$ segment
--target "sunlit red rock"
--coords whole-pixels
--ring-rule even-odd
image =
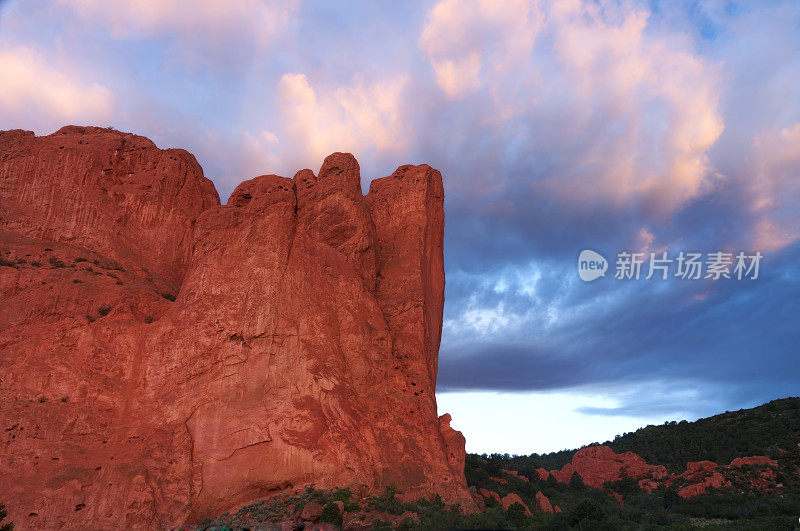
[[[684,473],[670,478],[670,483],[678,478],[682,478],[689,482],[688,485],[679,489],[678,493],[681,497],[688,498],[703,493],[710,487],[720,488],[729,485],[722,473],[718,472],[719,467],[716,463],[709,461],[687,462],[687,469]]]
[[[752,456],[750,457],[742,457],[736,458],[730,463],[729,467],[740,467],[748,465],[751,466],[764,466],[777,467],[779,462],[766,456]]]
[[[568,482],[575,471],[579,474],[586,485],[598,488],[602,487],[605,482],[618,480],[627,477],[638,479],[648,479],[659,480],[669,476],[664,466],[649,465],[639,456],[632,452],[617,454],[607,445],[585,447],[577,451],[573,457],[572,461],[559,470],[554,470],[550,472],[559,482]]]
[[[501,471],[508,475],[509,475],[527,482],[529,481],[527,477],[520,475],[518,471],[514,470],[505,469],[501,469]]]
[[[104,129],[68,127],[46,138],[19,131],[0,133],[0,252],[5,260],[26,260],[14,267],[0,266],[0,360],[0,418],[5,428],[0,486],[11,517],[21,528],[66,527],[135,528],[189,523],[263,496],[313,483],[318,487],[351,486],[378,493],[391,483],[412,497],[439,495],[447,502],[476,507],[464,480],[464,438],[449,426],[449,416],[438,417],[434,393],[443,304],[443,193],[440,173],[427,166],[402,166],[391,176],[373,181],[369,196],[361,196],[358,163],[348,154],[333,154],[317,176],[305,170],[292,179],[266,175],[241,183],[224,207],[192,156],[180,150],[160,150],[144,138]]]
[[[495,492],[491,490],[483,488],[482,488],[478,490],[479,494],[485,498],[493,498],[499,502],[501,501],[501,497]]]
[[[522,505],[524,509],[524,514],[527,516],[533,516],[530,510],[528,507],[517,494],[512,492],[507,495],[501,499],[501,505],[504,510],[508,510],[511,505],[518,503]]]
[[[535,498],[536,502],[536,509],[545,513],[552,514],[554,510],[548,498],[541,491],[537,491]]]

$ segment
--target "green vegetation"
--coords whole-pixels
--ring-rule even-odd
[[[165,292],[162,292],[161,295],[163,298],[173,302],[176,300],[176,295],[174,294],[169,293]]]
[[[319,521],[322,523],[329,523],[341,526],[343,522],[343,515],[339,508],[337,504],[331,501],[331,502],[326,503],[320,516]]]
[[[4,504],[0,503],[0,531],[12,531],[14,528],[14,522],[9,522],[3,523],[3,521],[7,515],[7,511]]]
[[[782,485],[775,490],[763,492],[751,486],[759,477],[759,468],[747,466],[725,472],[731,487],[710,488],[703,494],[684,499],[676,493],[684,483],[678,480],[669,489],[663,486],[651,493],[642,492],[631,477],[604,484],[605,490],[584,486],[579,476],[574,475],[568,484],[556,482],[552,476],[546,481],[539,480],[535,470],[541,466],[549,470],[563,467],[577,450],[566,450],[544,455],[514,456],[506,454],[481,455],[467,454],[465,473],[469,485],[492,490],[502,496],[515,491],[529,507],[535,506],[535,494],[538,489],[549,498],[553,506],[559,505],[564,511],[551,517],[551,529],[689,529],[701,526],[708,529],[795,529],[800,515],[800,449],[800,398],[788,398],[771,402],[755,408],[725,413],[693,422],[670,422],[660,426],[651,426],[620,436],[607,443],[615,452],[633,451],[652,464],[662,464],[672,472],[683,472],[688,461],[710,460],[725,466],[738,456],[767,455],[777,460],[779,465],[775,482]],[[524,523],[525,528],[536,528],[541,517],[536,513]],[[500,469],[516,470],[529,481],[505,475]],[[625,503],[621,507],[609,494],[610,490],[622,494]],[[495,482],[492,477],[508,479],[508,484]]]
[[[66,267],[66,264],[58,258],[56,257],[51,257],[49,258],[49,262],[53,268],[62,268]]]
[[[800,398],[793,397],[773,401],[754,408],[728,412],[692,422],[668,422],[662,425],[651,425],[632,432],[617,436],[614,440],[603,443],[609,446],[617,453],[631,451],[642,457],[650,464],[663,465],[673,474],[686,470],[686,463],[692,461],[710,460],[723,465],[738,457],[757,455],[766,455],[778,459],[782,450],[796,445],[800,440]],[[518,470],[526,476],[532,476],[535,469],[542,467],[549,470],[561,468],[570,461],[577,450],[563,450],[555,453],[523,455],[496,454],[481,456],[497,465],[490,468],[497,473],[502,468]]]
[[[670,472],[684,471],[688,461],[710,460],[720,464],[727,464],[737,457],[757,455],[768,455],[774,458],[780,457],[780,450],[796,446],[800,440],[800,398],[787,398],[773,401],[754,408],[724,413],[692,422],[671,422],[658,426],[650,426],[619,436],[607,444],[616,452],[632,451],[644,458],[648,463],[665,465]]]
[[[111,311],[111,307],[108,305],[101,305],[97,310],[99,315],[101,316],[105,316]]]

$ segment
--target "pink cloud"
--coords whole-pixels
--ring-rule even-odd
[[[694,52],[691,44],[682,34],[648,31],[649,11],[619,4],[569,1],[549,4],[534,2],[511,2],[506,6],[462,0],[443,0],[431,9],[419,42],[435,72],[437,83],[451,98],[479,88],[486,91],[490,107],[482,109],[489,128],[481,134],[500,134],[520,120],[541,131],[533,148],[548,153],[567,150],[569,158],[556,174],[537,185],[542,193],[554,194],[564,201],[582,203],[601,201],[616,206],[638,198],[663,217],[707,191],[716,179],[706,155],[723,130],[723,119],[718,111],[719,73],[717,66]],[[475,66],[477,53],[481,66]]]
[[[348,85],[332,88],[314,89],[304,74],[288,73],[281,77],[278,88],[278,93],[282,103],[285,135],[289,148],[284,154],[289,160],[316,162],[333,151],[347,151],[358,153],[379,151],[386,156],[407,150],[410,132],[402,114],[407,78],[403,75],[381,80],[368,81],[358,77]]]
[[[6,127],[34,128],[38,133],[49,133],[67,123],[106,124],[111,116],[116,97],[110,88],[77,78],[70,66],[61,62],[53,64],[45,56],[34,48],[23,46],[0,48],[0,121]]]

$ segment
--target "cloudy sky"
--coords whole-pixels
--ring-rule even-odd
[[[705,416],[800,393],[800,2],[778,2],[446,0],[414,3],[239,0],[0,0],[0,129],[23,128],[47,135],[67,123],[110,126],[150,137],[161,147],[183,147],[194,154],[225,200],[238,182],[266,172],[290,176],[303,167],[318,168],[328,152],[349,150],[360,160],[364,185],[406,163],[427,163],[443,171],[446,194],[446,308],[438,387],[440,412],[450,411],[473,451],[524,453],[574,447],[652,423]],[[677,255],[681,251],[763,253],[758,279],[680,279],[615,279],[618,252]],[[607,276],[588,283],[577,277],[577,257],[582,249],[595,249],[611,261]]]

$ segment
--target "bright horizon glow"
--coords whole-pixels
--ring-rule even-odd
[[[577,410],[582,407],[611,408],[618,406],[616,399],[598,394],[587,394],[572,392],[541,392],[519,393],[483,392],[437,392],[438,414],[450,413],[452,417],[451,427],[462,432],[466,439],[466,449],[468,453],[505,453],[523,455],[548,453],[566,449],[576,449],[591,443],[613,440],[616,435],[631,432],[651,424],[657,425],[672,420],[683,420],[672,415],[645,416],[584,414]]]

